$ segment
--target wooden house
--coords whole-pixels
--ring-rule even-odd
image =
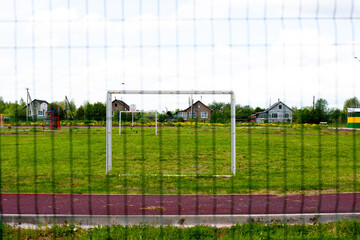
[[[256,123],[277,122],[292,122],[293,110],[285,104],[279,100],[279,101],[274,104],[267,109],[265,111],[256,113],[250,116],[250,118],[255,120]]]
[[[129,105],[127,105],[124,101],[115,99],[112,103],[112,113],[113,115],[116,110],[123,111],[129,111],[130,108]]]
[[[35,99],[26,106],[27,116],[32,118],[35,119],[41,119],[45,117],[46,119],[47,115],[47,112],[49,103],[48,102],[44,100]]]

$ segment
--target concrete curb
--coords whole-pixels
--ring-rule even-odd
[[[197,225],[202,225],[222,227],[228,227],[237,224],[242,224],[251,222],[274,223],[278,223],[297,224],[301,223],[306,224],[310,224],[332,222],[343,220],[360,220],[360,213],[322,213],[318,214],[277,214],[235,215],[91,215],[46,215],[24,214],[19,215],[13,214],[6,214],[2,215],[2,221],[16,227],[23,228],[35,228],[40,226],[49,225],[54,223],[60,225],[67,224],[71,222],[78,226],[86,228],[99,225],[133,225],[146,224],[158,226],[171,225],[181,227],[189,227]]]

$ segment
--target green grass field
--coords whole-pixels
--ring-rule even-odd
[[[99,226],[88,229],[84,229],[71,224],[59,226],[55,225],[40,229],[23,229],[11,228],[8,224],[2,227],[2,236],[6,239],[55,239],[59,238],[64,239],[260,239],[272,239],[276,240],[281,239],[359,239],[360,230],[358,221],[340,221],[333,223],[319,223],[312,225],[306,225],[302,224],[290,225],[279,223],[273,223],[266,225],[262,223],[251,223],[224,228],[218,228],[206,226],[198,226],[186,228],[181,228],[170,226],[159,227],[146,225],[130,226],[123,226],[119,225],[113,226]]]
[[[90,128],[84,127],[63,128],[54,132],[31,128],[6,128],[1,130],[0,140],[1,174],[1,192],[84,193],[147,193],[188,194],[197,192],[203,194],[216,193],[220,194],[231,193],[297,193],[301,192],[310,193],[315,191],[330,192],[351,192],[360,190],[357,155],[360,132],[339,131],[310,127],[299,128],[285,127],[245,127],[237,129],[237,174],[233,177],[208,177],[204,175],[230,175],[230,127],[195,127],[161,127],[159,136],[154,136],[154,128],[150,127],[125,128],[122,135],[118,136],[118,128],[113,128],[113,169],[107,177],[105,173],[105,128],[95,127]],[[187,175],[177,177],[167,175]]]

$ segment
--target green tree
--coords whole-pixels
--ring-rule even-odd
[[[346,114],[342,111],[341,110],[336,108],[336,109],[334,108],[332,109],[330,109],[328,113],[329,117],[330,122],[331,121],[340,122],[346,122]]]
[[[25,119],[26,117],[26,104],[25,102],[21,97],[20,102],[18,110],[18,117],[22,119]]]
[[[63,108],[57,103],[59,102],[54,102],[50,104],[49,103],[48,110],[49,112],[51,108],[51,111],[55,111],[54,112],[55,115],[59,114],[60,120],[65,119],[65,112]]]
[[[169,120],[169,117],[165,111],[164,111],[158,114],[158,121],[161,122],[165,122],[168,118]]]
[[[236,118],[239,119],[245,119],[243,120],[249,119],[250,115],[252,115],[254,113],[254,109],[249,106],[251,105],[239,106],[241,105],[236,105]]]
[[[92,107],[93,117],[93,119],[100,120],[105,120],[106,118],[106,105],[104,103],[98,102],[96,103],[94,103]],[[89,117],[88,119],[90,119]]]
[[[5,116],[7,116],[13,118],[17,117],[18,106],[17,102],[16,102],[12,104],[10,103],[6,104],[6,107],[4,111]]]
[[[328,113],[328,104],[327,100],[321,98],[317,100],[315,104],[314,111],[315,116],[314,117],[314,121],[313,123],[327,122],[329,118]]]
[[[316,101],[316,102],[314,107],[304,107],[300,109],[294,108],[293,107],[294,111],[293,117],[300,123],[314,123],[318,124],[321,122],[327,122],[329,119],[329,113],[328,104],[327,100],[321,98]]]
[[[0,95],[0,113],[4,113],[5,109],[6,109],[6,106],[4,101],[2,97]]]
[[[62,103],[65,110],[66,117],[69,119],[70,118],[71,118],[76,115],[76,105],[73,99],[72,99],[68,104],[66,100],[65,99]]]
[[[84,115],[86,120],[89,120],[94,118],[94,115],[93,106],[90,102],[86,102],[84,108]]]
[[[346,100],[345,100],[344,104],[343,111],[347,113],[347,108],[360,108],[360,102],[358,98],[356,97],[352,97],[354,98],[350,98]]]
[[[81,106],[77,109],[76,113],[76,117],[82,119],[84,119],[85,113],[84,107],[82,106]]]
[[[226,104],[222,102],[214,102],[210,104],[209,105],[208,107],[213,110],[212,114],[211,115],[211,122],[223,123],[231,121],[230,120],[230,104]]]
[[[253,112],[253,113],[262,112],[266,110],[264,108],[256,107]]]
[[[293,116],[296,120],[297,118],[297,122],[302,123],[314,123],[315,121],[314,108],[310,107],[304,107],[300,109],[295,109],[294,112]]]

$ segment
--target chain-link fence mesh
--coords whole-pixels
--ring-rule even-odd
[[[359,91],[360,69],[360,0],[330,1],[291,1],[145,0],[84,0],[80,1],[2,0],[0,4],[0,115],[0,184],[1,236],[5,238],[58,237],[129,238],[195,238],[314,238],[359,237],[358,160],[360,113]],[[27,226],[36,226],[36,230],[26,230]],[[80,227],[91,226],[89,231]]]

